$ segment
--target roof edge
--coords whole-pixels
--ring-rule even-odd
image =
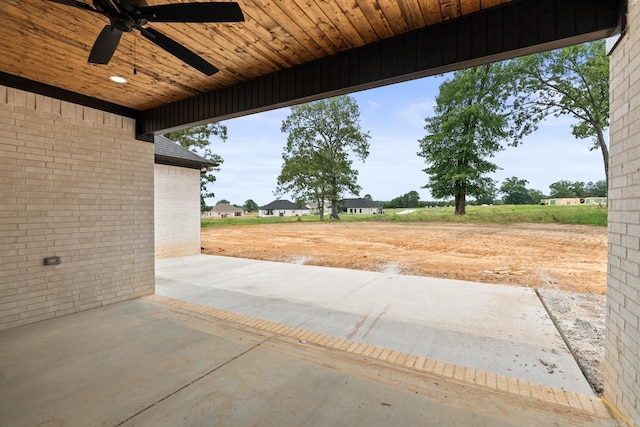
[[[165,165],[182,167],[194,169],[200,169],[205,168],[216,167],[220,165],[215,163],[209,162],[201,162],[167,156],[159,155],[155,155],[155,164],[163,164]]]

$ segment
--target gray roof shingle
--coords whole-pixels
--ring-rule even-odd
[[[339,204],[340,207],[345,208],[379,208],[383,207],[377,202],[364,198],[350,198],[348,199],[343,199]]]
[[[217,164],[209,161],[206,159],[192,152],[169,139],[161,135],[154,136],[154,143],[155,163],[197,169],[207,168],[217,166]]]
[[[235,206],[225,203],[221,203],[216,205],[212,207],[211,211],[216,212],[222,213],[226,213],[243,212],[243,209],[235,207]]]
[[[310,210],[306,207],[299,207],[294,203],[290,201],[286,200],[276,200],[268,204],[260,207],[260,209],[265,210],[275,210],[279,209],[286,210]]]

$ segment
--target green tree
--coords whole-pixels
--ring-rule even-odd
[[[183,147],[199,155],[217,165],[224,163],[222,157],[212,151],[210,145],[212,136],[220,138],[223,142],[227,140],[227,127],[219,123],[211,123],[164,134],[165,137],[174,141]],[[213,197],[216,195],[208,189],[208,184],[212,184],[216,179],[214,172],[221,170],[217,167],[201,170],[201,181],[200,185],[201,191],[201,213],[210,210],[205,201],[206,198]]]
[[[340,96],[324,100],[316,101],[292,107],[289,116],[282,122],[281,131],[288,134],[287,142],[282,156],[284,162],[278,181],[277,193],[291,193],[298,199],[311,200],[317,203],[322,213],[325,199],[331,203],[331,217],[338,219],[338,206],[343,194],[347,192],[355,195],[359,194],[361,188],[357,184],[358,171],[353,169],[351,155],[364,162],[369,153],[369,133],[361,130],[358,106],[354,99],[348,96]]]
[[[573,182],[566,180],[562,180],[557,182],[553,183],[549,186],[550,190],[549,196],[552,198],[573,198],[578,196],[574,193]]]
[[[259,210],[259,207],[257,203],[251,199],[248,199],[244,204],[242,207],[246,212],[255,212]]]
[[[294,203],[295,203],[298,208],[303,208],[307,206],[307,202],[306,199],[302,199],[298,198],[300,199],[296,199]]]
[[[520,179],[516,177],[512,177],[505,179],[499,190],[503,195],[503,201],[507,204],[519,205],[532,203],[529,191],[526,187],[529,182],[525,179]]]
[[[417,154],[424,158],[428,166],[424,169],[430,180],[425,186],[436,199],[455,197],[455,215],[465,215],[466,195],[481,198],[487,194],[494,181],[486,175],[497,170],[498,166],[488,160],[503,148],[502,141],[510,141],[510,145],[517,145],[521,139],[529,130],[525,122],[507,102],[510,98],[512,77],[503,63],[494,63],[455,72],[452,79],[446,81],[441,85],[434,110],[435,115],[426,119],[425,129],[429,134],[419,141],[421,150]]]
[[[403,195],[403,201],[405,205],[405,207],[409,208],[418,207],[420,203],[420,197],[418,192],[414,190]]]
[[[605,176],[608,180],[608,159],[609,155],[605,132],[609,125],[609,60],[605,52],[605,40],[568,47],[524,57],[511,61],[510,65],[518,76],[517,99],[514,104],[518,110],[529,112],[528,123],[534,127],[548,116],[570,115],[577,119],[577,123],[571,126],[573,135],[578,139],[593,138],[592,150],[600,149],[603,157]]]
[[[401,196],[399,197],[397,197],[386,203],[384,207],[387,208],[400,208],[404,207],[404,204]]]
[[[572,183],[570,187],[575,196],[576,197],[580,198],[584,198],[586,196],[585,183],[583,182],[577,181]]]
[[[540,204],[541,200],[546,198],[546,197],[540,190],[534,189],[528,189],[529,198],[530,198],[532,204]]]
[[[476,205],[492,205],[497,198],[498,194],[498,189],[496,188],[495,181],[491,179],[491,183],[488,184],[485,194],[479,197],[476,197]]]
[[[321,220],[324,220],[324,214],[326,190],[327,185],[324,179],[325,174],[322,168],[322,156],[314,152],[306,152],[294,147],[295,151],[283,154],[284,163],[280,174],[278,178],[278,186],[276,190],[276,195],[284,194],[288,193],[293,195],[295,199],[302,199],[316,201]]]
[[[222,199],[217,202],[216,201],[216,205],[225,204],[231,204],[230,201],[229,201],[225,199]]]
[[[392,208],[406,208],[419,207],[420,203],[419,197],[420,197],[418,192],[414,190],[407,193],[401,196],[395,198],[388,202],[385,207]]]
[[[585,192],[587,197],[604,197],[608,195],[607,181],[601,180],[594,183],[589,181],[585,186]]]

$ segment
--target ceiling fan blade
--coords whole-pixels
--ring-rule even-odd
[[[91,50],[88,61],[89,63],[102,64],[107,64],[113,55],[119,43],[122,33],[123,32],[115,28],[110,25],[106,25],[97,38]]]
[[[203,3],[178,3],[144,7],[140,8],[140,13],[144,15],[150,15],[149,22],[173,22],[196,23],[240,22],[245,20],[242,12],[238,3],[232,2],[207,2]]]
[[[97,10],[90,5],[79,1],[73,0],[49,0],[49,1],[78,8],[94,12],[98,12]]]
[[[174,56],[208,76],[212,75],[219,71],[217,68],[196,54],[167,36],[152,28],[147,27],[140,33],[145,37],[155,44]]]
[[[216,67],[211,64],[195,53],[163,34],[153,28],[147,27],[140,33],[145,37],[155,44],[174,56],[208,76],[212,75],[219,71]]]

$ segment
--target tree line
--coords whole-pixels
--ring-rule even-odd
[[[605,180],[595,182],[588,182],[561,180],[550,185],[549,192],[545,194],[539,190],[527,187],[529,183],[526,179],[521,179],[517,177],[509,177],[503,181],[498,189],[493,182],[492,188],[485,197],[469,201],[469,204],[512,204],[516,205],[531,204],[539,204],[543,199],[552,198],[570,198],[607,197],[607,184]],[[383,208],[417,208],[450,206],[454,204],[454,200],[429,201],[421,201],[418,191],[412,190],[389,201],[378,201]],[[255,212],[259,210],[258,204],[252,199],[248,199],[242,205],[234,204],[233,205],[247,212]],[[216,204],[233,204],[225,199],[220,199]],[[370,194],[366,194],[363,198],[374,200]]]
[[[541,200],[548,198],[574,198],[597,197],[607,197],[607,182],[603,180],[585,183],[580,181],[571,182],[573,181],[563,180],[553,183],[549,187],[550,190],[547,196],[535,189],[527,188],[528,181],[524,179],[520,179],[516,177],[510,177],[505,180],[498,191],[503,195],[502,200],[505,204],[539,204]]]
[[[511,204],[515,205],[540,204],[542,200],[553,198],[575,198],[598,197],[607,197],[607,184],[605,180],[594,182],[588,182],[561,180],[550,185],[549,190],[546,194],[539,190],[528,187],[528,180],[515,177],[509,177],[503,181],[499,188],[494,181],[490,188],[484,196],[467,202],[467,204],[477,205],[486,204]],[[454,199],[435,201],[420,201],[418,191],[412,191],[388,201],[379,201],[383,208],[417,208],[451,206],[455,203]]]
[[[517,146],[547,117],[570,115],[577,121],[571,126],[573,135],[579,139],[592,139],[589,149],[602,151],[605,181],[594,183],[559,181],[550,187],[549,197],[576,197],[601,196],[606,192],[608,171],[608,149],[605,134],[609,124],[609,70],[604,41],[597,41],[496,63],[490,63],[454,72],[439,88],[433,115],[425,119],[425,136],[418,140],[419,148],[417,154],[426,164],[427,188],[435,199],[453,200],[456,215],[464,214],[468,196],[479,202],[494,202],[501,193],[503,202],[512,204],[535,203],[545,196],[542,192],[528,188],[526,180],[515,177],[507,178],[498,189],[489,175],[500,169],[491,159],[507,146]],[[331,217],[337,219],[339,202],[347,194],[358,195],[361,189],[357,182],[358,172],[353,165],[354,158],[364,162],[368,155],[370,134],[360,127],[358,104],[348,95],[292,106],[290,113],[282,123],[281,131],[287,134],[287,141],[282,153],[283,165],[277,180],[276,195],[289,194],[297,201],[316,202],[322,213],[327,200],[331,208]],[[227,137],[225,125],[212,124],[165,135],[221,165],[222,159],[209,150],[209,136],[217,136],[224,141]],[[418,193],[413,191],[387,202],[388,207],[412,207],[420,204]],[[202,209],[206,207],[204,198],[212,196],[206,185],[216,180],[212,172],[202,171]]]

